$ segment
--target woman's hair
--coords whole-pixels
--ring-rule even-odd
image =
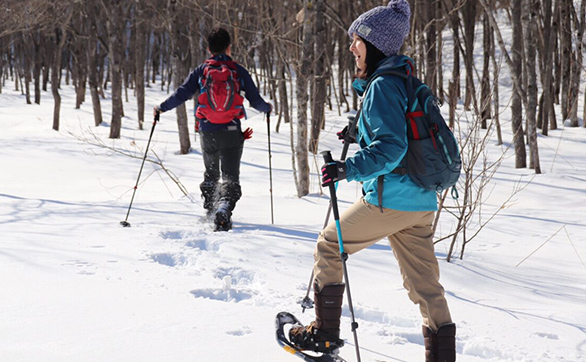
[[[369,42],[360,37],[361,40],[365,43],[366,47],[366,56],[365,63],[366,69],[358,71],[354,76],[361,79],[366,79],[370,77],[374,72],[378,63],[386,57],[382,51],[377,48]]]

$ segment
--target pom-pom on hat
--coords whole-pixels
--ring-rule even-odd
[[[397,54],[409,32],[410,28],[410,9],[407,0],[391,0],[387,6],[379,6],[364,13],[357,18],[348,29],[348,33],[351,38],[355,34],[369,42],[388,56]]]

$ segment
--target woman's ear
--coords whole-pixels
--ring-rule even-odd
[[[227,45],[229,46],[226,48],[225,54],[231,57],[231,45]]]

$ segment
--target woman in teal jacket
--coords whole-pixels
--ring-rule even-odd
[[[348,32],[353,41],[349,50],[354,54],[358,72],[353,87],[362,99],[356,139],[361,149],[345,161],[337,161],[323,166],[322,179],[324,187],[344,179],[363,183],[364,196],[341,215],[340,224],[345,250],[349,255],[370,246],[383,238],[388,238],[399,265],[409,297],[419,308],[422,316],[426,361],[455,361],[455,328],[439,279],[439,269],[432,238],[432,224],[437,206],[436,193],[417,186],[407,175],[394,172],[407,152],[407,128],[405,118],[407,96],[403,78],[397,75],[382,74],[388,71],[412,72],[410,58],[397,54],[409,32],[410,9],[406,0],[391,0],[387,6],[380,6],[363,14],[354,21]],[[340,258],[336,226],[332,223],[320,233],[314,255],[314,296],[316,319],[306,327],[300,326],[291,329],[289,335],[291,342],[302,349],[332,354],[344,344],[339,338],[341,309],[344,290],[342,262]]]

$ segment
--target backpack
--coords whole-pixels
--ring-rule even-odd
[[[243,98],[240,94],[240,85],[235,61],[217,61],[209,58],[205,63],[202,76],[200,80],[201,89],[195,115],[197,119],[204,119],[216,124],[225,124],[237,119],[244,117]]]
[[[407,95],[407,108],[406,112],[408,151],[398,167],[391,172],[398,174],[406,174],[419,186],[425,189],[440,192],[454,186],[457,182],[461,171],[461,157],[456,139],[446,123],[437,104],[437,99],[432,93],[430,88],[410,72],[388,71],[376,75],[378,76],[389,74],[399,76],[405,80]],[[382,187],[382,178],[379,177],[378,184]],[[379,187],[379,197],[382,192]]]

